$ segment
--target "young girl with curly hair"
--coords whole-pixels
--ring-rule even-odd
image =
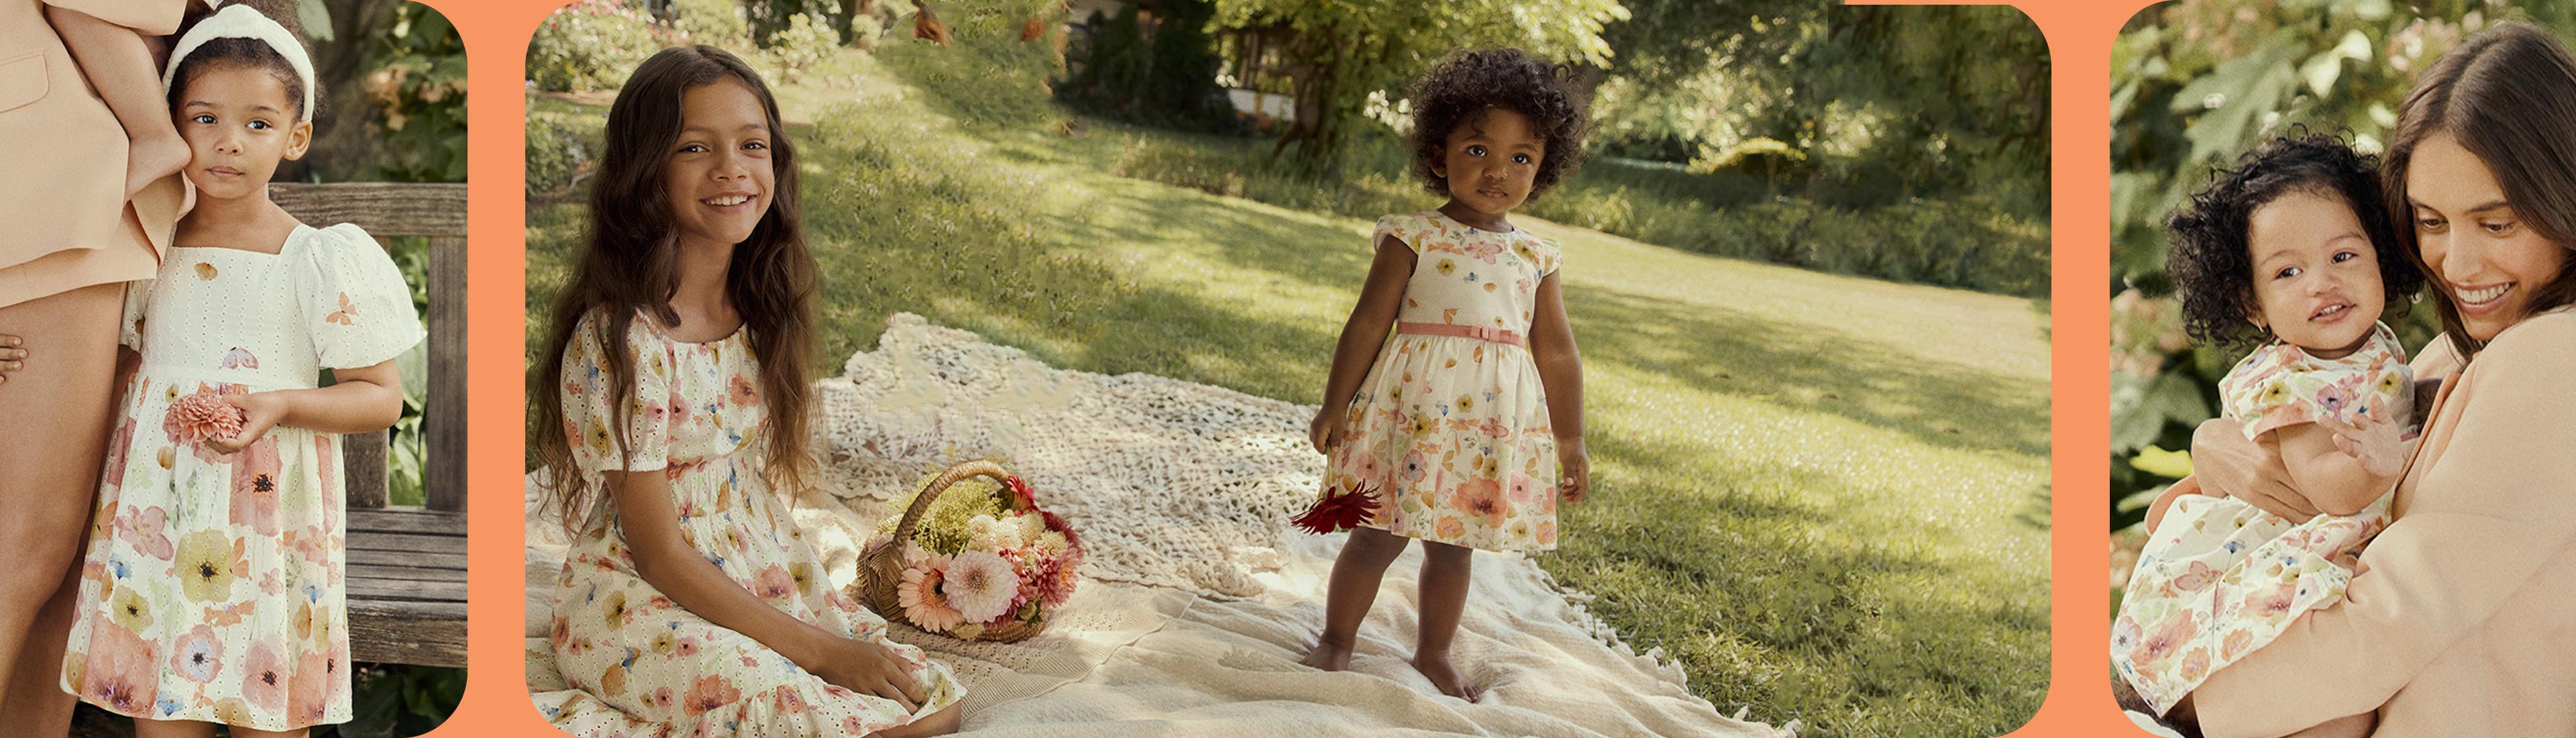
[[[2210,673],[2267,644],[2303,612],[2340,602],[2365,544],[2388,523],[2389,494],[2403,463],[2414,389],[2405,353],[2380,315],[2403,305],[2424,281],[2391,226],[2376,163],[2329,134],[2279,138],[2249,153],[2170,219],[2169,269],[2181,295],[2187,332],[2205,342],[2236,347],[2261,342],[2219,381],[2223,409],[2252,439],[2277,445],[2289,473],[2326,514],[2301,523],[2265,512],[2242,499],[2170,493],[2150,512],[2150,534],[2115,621],[2111,651],[2116,672],[2137,697],[2162,715]]]
[[[1472,551],[1546,551],[1557,544],[1556,504],[1584,500],[1590,484],[1582,435],[1580,362],[1559,295],[1559,244],[1516,228],[1505,217],[1528,199],[1558,184],[1582,157],[1584,113],[1560,69],[1511,49],[1456,52],[1433,67],[1411,90],[1413,168],[1428,191],[1449,199],[1436,210],[1384,216],[1376,223],[1374,263],[1338,344],[1322,406],[1310,426],[1311,442],[1329,457],[1324,496],[1367,495],[1376,509],[1350,536],[1330,575],[1325,628],[1305,664],[1330,671],[1345,668],[1384,571],[1412,537],[1424,543],[1419,637],[1412,663],[1442,693],[1474,701],[1482,689],[1450,661],[1449,648],[1464,609]]]

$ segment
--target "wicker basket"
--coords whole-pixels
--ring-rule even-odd
[[[857,563],[858,576],[846,593],[884,617],[912,624],[900,605],[899,592],[904,568],[903,543],[911,539],[921,518],[937,498],[958,482],[977,476],[991,478],[998,486],[1010,478],[1009,473],[992,461],[974,460],[952,466],[931,480],[903,514],[891,538],[861,552]],[[1048,615],[1042,608],[1036,621],[1007,620],[999,625],[986,628],[969,641],[1017,642],[1039,634]]]

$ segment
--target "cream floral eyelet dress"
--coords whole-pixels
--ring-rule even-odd
[[[2215,672],[2275,639],[2306,611],[2341,603],[2359,556],[2369,540],[2388,525],[2391,495],[2385,490],[2369,507],[2354,516],[2322,515],[2296,524],[2236,498],[2198,495],[2179,496],[2150,535],[2126,588],[2113,629],[2111,653],[2116,672],[2162,715]],[[2296,346],[2276,341],[2243,358],[2219,383],[2224,413],[2242,424],[2248,438],[2331,415],[2352,422],[2369,416],[2407,423],[2413,402],[2412,371],[2392,330],[2379,324],[2360,349],[2339,359],[2318,359]],[[2340,455],[2328,462],[2355,463]]]
[[[218,247],[173,247],[151,286],[130,286],[122,341],[140,351],[140,366],[124,391],[92,522],[61,686],[91,704],[122,715],[155,720],[214,722],[272,731],[348,721],[351,713],[344,570],[344,494],[339,435],[278,426],[240,453],[226,454],[186,437],[193,425],[171,405],[183,396],[314,388],[322,369],[369,367],[395,358],[425,337],[401,272],[379,244],[353,224],[322,229],[297,225],[277,253]]]
[[[561,366],[565,427],[577,462],[596,486],[606,470],[660,471],[668,481],[683,537],[725,574],[759,598],[804,622],[891,649],[926,695],[918,711],[907,712],[897,702],[831,685],[753,638],[710,622],[673,602],[638,575],[612,512],[600,511],[604,523],[576,536],[555,588],[549,642],[557,669],[571,688],[534,694],[537,705],[558,728],[579,736],[740,736],[746,738],[856,736],[904,725],[956,703],[965,692],[949,671],[914,647],[887,639],[885,622],[846,598],[832,585],[783,501],[764,480],[766,414],[748,328],[714,341],[696,344],[667,338],[640,313],[617,340],[605,341],[608,321],[596,310],[577,325]],[[601,346],[632,354],[634,379],[625,433],[629,460],[622,463],[611,434],[618,433]]]
[[[1558,270],[1563,256],[1559,245],[1521,230],[1498,232],[1472,228],[1434,210],[1381,217],[1370,241],[1373,247],[1390,235],[1416,252],[1416,262],[1399,310],[1397,327],[1347,408],[1344,442],[1330,451],[1325,482],[1329,494],[1366,487],[1378,491],[1379,513],[1364,525],[1401,536],[1492,551],[1543,551],[1555,548],[1558,464],[1543,386],[1526,344],[1541,281]]]

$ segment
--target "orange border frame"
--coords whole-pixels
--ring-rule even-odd
[[[2108,58],[2116,30],[2151,0],[2022,0],[2009,3],[2028,15],[2051,42],[2053,124],[2052,483],[2061,496],[2052,511],[2052,666],[2050,694],[2031,723],[2008,735],[2018,738],[2142,735],[2120,716],[2109,700],[2103,646],[2107,639],[2106,518],[2107,433],[2108,299],[2096,290],[2107,284]],[[470,679],[463,705],[432,737],[556,736],[529,704],[521,674],[521,630],[524,612],[522,491],[524,279],[524,93],[525,47],[538,22],[562,1],[419,0],[445,14],[458,28],[468,50],[471,91],[469,153],[471,262],[468,325],[469,414],[476,426],[468,439],[471,530]],[[1862,0],[1854,4],[1954,4],[1911,0]]]

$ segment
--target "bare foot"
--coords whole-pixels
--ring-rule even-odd
[[[1410,662],[1444,694],[1475,702],[1481,697],[1481,687],[1468,680],[1465,675],[1455,668],[1445,655],[1432,657],[1417,654]]]
[[[185,141],[173,133],[167,136],[151,137],[135,140],[131,145],[125,192],[130,198],[155,181],[179,171],[189,163],[192,154]]]
[[[1346,669],[1353,651],[1353,646],[1348,642],[1338,642],[1330,638],[1320,638],[1318,643],[1300,663],[1320,670],[1331,671],[1341,671]]]

